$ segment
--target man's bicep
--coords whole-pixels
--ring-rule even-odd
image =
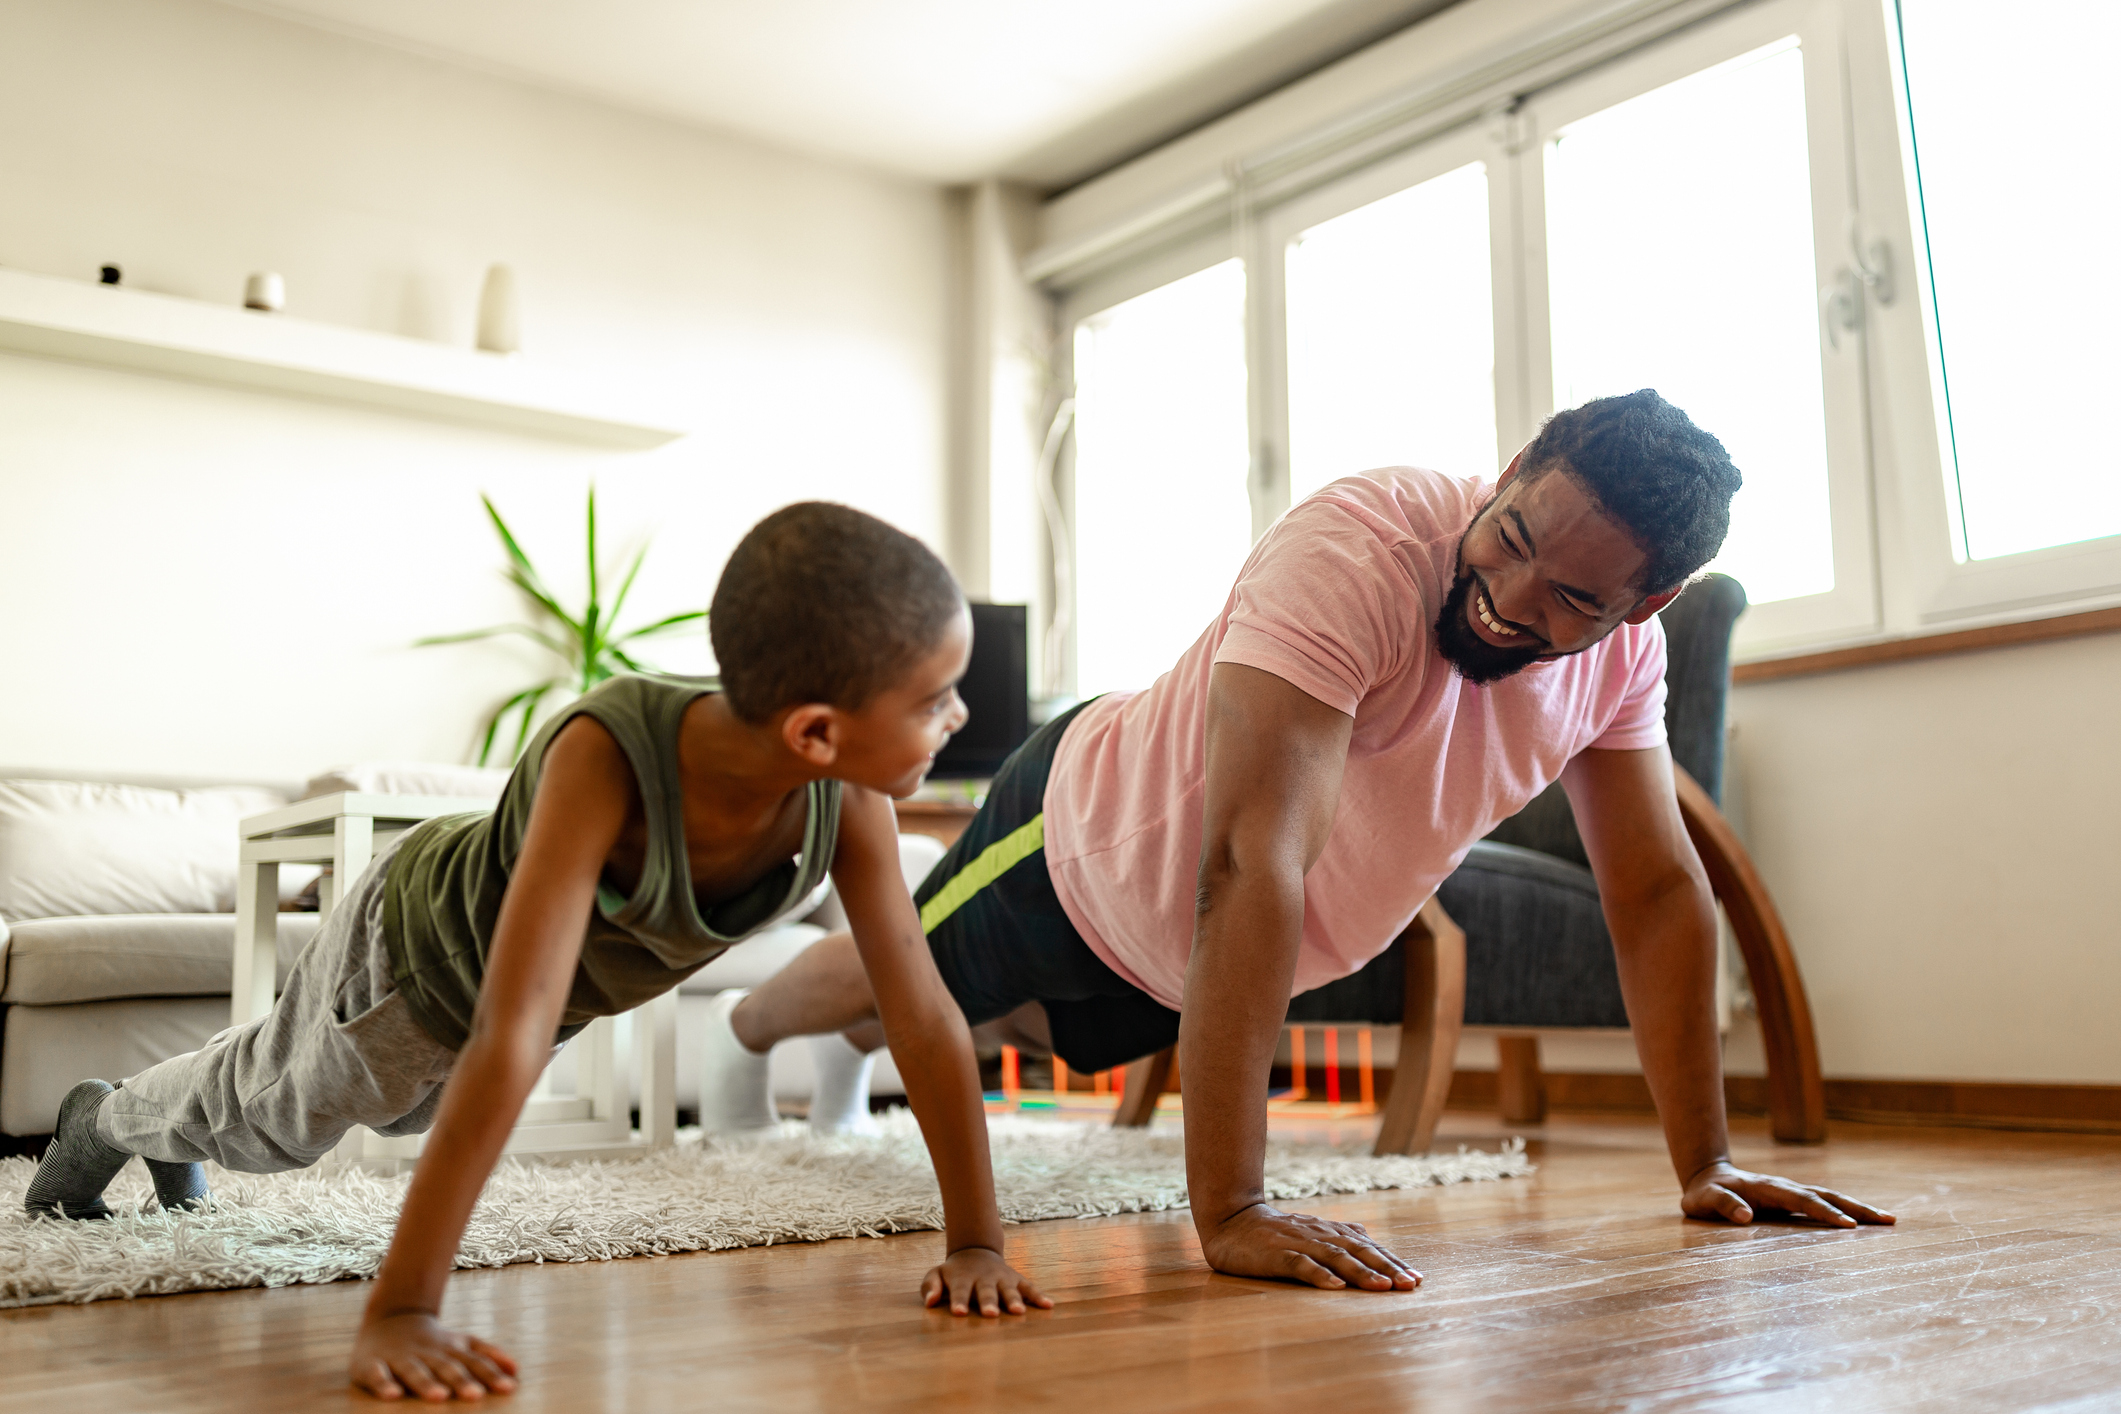
[[[1211,671],[1206,730],[1206,779],[1204,809],[1204,848],[1245,836],[1274,847],[1297,847],[1306,871],[1322,851],[1336,811],[1354,719],[1271,672],[1234,663],[1217,663]]]
[[[1648,895],[1670,886],[1681,876],[1698,877],[1702,870],[1678,809],[1671,756],[1666,746],[1630,750],[1586,749],[1570,762],[1561,779],[1601,892],[1617,900]]]

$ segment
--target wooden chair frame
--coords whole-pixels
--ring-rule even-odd
[[[1675,762],[1676,791],[1682,819],[1732,927],[1748,969],[1765,1042],[1772,1133],[1779,1141],[1817,1143],[1826,1137],[1825,1103],[1814,1029],[1804,985],[1783,924],[1759,873],[1725,817],[1698,783]],[[1432,897],[1402,936],[1405,959],[1405,997],[1399,1056],[1374,1151],[1380,1155],[1423,1153],[1429,1148],[1450,1087],[1464,1015],[1465,934]],[[1149,1123],[1172,1068],[1175,1049],[1167,1049],[1128,1065],[1124,1093],[1112,1123],[1135,1128]]]

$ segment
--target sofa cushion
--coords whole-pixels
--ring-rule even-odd
[[[5,955],[5,983],[0,1002],[15,1005],[53,1005],[145,997],[226,996],[231,990],[235,917],[224,914],[126,914],[37,919],[17,922],[10,926]],[[293,961],[317,930],[317,914],[278,914],[277,977],[282,982]]]
[[[343,792],[425,796],[479,797],[498,800],[512,772],[507,768],[488,768],[413,761],[371,761],[333,767],[310,780],[304,788],[304,799]]]
[[[11,920],[102,914],[226,912],[234,907],[238,821],[286,803],[280,793],[260,788],[228,787],[180,791],[101,783],[13,779],[0,781],[0,918]],[[290,883],[291,870],[282,869],[283,885]]]
[[[10,1135],[48,1134],[54,1129],[60,1100],[81,1078],[126,1079],[153,1064],[198,1048],[230,1021],[226,998],[175,998],[91,1003],[70,1006],[9,1008],[0,1042],[0,1131]]]
[[[827,935],[826,928],[804,923],[790,923],[773,928],[738,943],[680,984],[680,994],[710,994],[729,988],[752,988],[763,984],[813,944]]]

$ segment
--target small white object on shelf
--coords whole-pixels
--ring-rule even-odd
[[[248,310],[277,313],[285,306],[285,288],[282,276],[272,272],[257,272],[249,275],[246,280],[243,303]]]
[[[0,269],[0,350],[294,395],[315,397],[522,433],[623,448],[657,447],[685,435],[669,421],[598,390],[593,380],[519,358],[495,359],[458,347],[285,317],[259,319],[244,310],[165,295]]]
[[[515,354],[521,348],[519,308],[516,282],[512,269],[507,264],[496,263],[489,267],[483,284],[478,308],[476,346],[479,350],[499,354]]]

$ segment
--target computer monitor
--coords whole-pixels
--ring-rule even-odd
[[[951,780],[992,778],[1008,755],[1026,740],[1030,731],[1027,662],[1027,611],[1025,606],[970,603],[974,640],[969,664],[958,690],[970,713],[966,726],[949,740],[937,757],[929,778]]]

